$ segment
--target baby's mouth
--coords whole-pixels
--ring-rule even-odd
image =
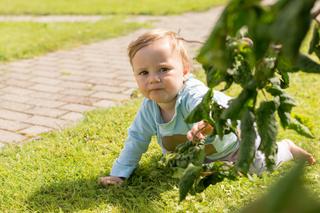
[[[149,89],[149,92],[157,91],[164,90],[161,88],[151,88],[153,89]]]

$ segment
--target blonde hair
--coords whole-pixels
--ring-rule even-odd
[[[168,31],[160,29],[156,29],[154,30],[153,30],[143,34],[129,44],[128,49],[128,55],[130,60],[131,66],[132,64],[132,60],[137,52],[144,47],[145,47],[160,39],[165,38],[169,38],[173,49],[178,51],[181,57],[183,65],[183,67],[188,69],[189,71],[191,66],[191,65],[188,53],[183,43],[184,39],[178,36],[178,34],[172,31]]]

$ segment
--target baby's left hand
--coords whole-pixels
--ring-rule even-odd
[[[200,121],[200,122],[194,124],[194,125],[191,130],[187,133],[187,139],[190,141],[198,141],[204,139],[208,134],[212,133],[213,129],[213,127],[211,125],[204,121]]]

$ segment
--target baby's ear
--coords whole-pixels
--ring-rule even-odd
[[[190,69],[184,69],[183,74],[183,81],[185,81],[189,78],[190,74]]]
[[[184,63],[183,66],[183,74],[186,78],[187,77],[189,76],[191,67],[189,63]]]

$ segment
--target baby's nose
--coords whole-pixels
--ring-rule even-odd
[[[149,82],[152,83],[159,83],[161,80],[159,75],[155,74],[151,74],[150,76],[149,74]]]

